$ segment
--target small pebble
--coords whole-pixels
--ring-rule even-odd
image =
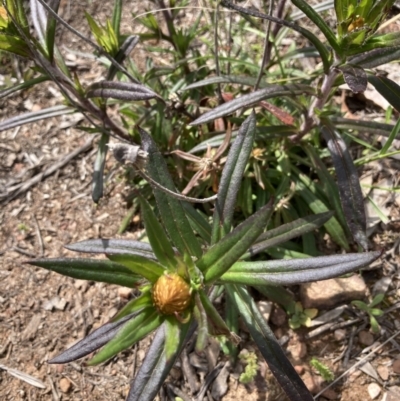
[[[292,343],[290,341],[289,344],[287,348],[287,350],[291,355],[294,360],[300,360],[306,356],[307,354],[307,349],[306,344],[298,340]]]
[[[59,383],[60,390],[64,393],[68,393],[71,390],[72,386],[71,382],[66,378],[62,378]]]
[[[379,385],[375,383],[370,383],[368,386],[368,392],[371,399],[372,400],[376,399],[380,394],[381,393],[381,389]]]
[[[334,336],[336,341],[341,341],[345,339],[347,335],[347,334],[346,330],[342,329],[338,329],[334,331]]]
[[[374,340],[374,338],[372,334],[368,331],[362,330],[358,335],[358,337],[360,344],[367,346],[369,346],[373,344]]]
[[[304,375],[303,374],[302,379],[308,390],[313,394],[317,394],[321,389],[319,385],[316,381],[314,376],[308,371],[306,371]]]
[[[121,298],[125,299],[129,299],[131,295],[132,291],[132,289],[127,287],[119,287],[118,290],[118,294]]]
[[[399,374],[400,374],[400,359],[398,359],[394,361],[392,367],[394,373]]]
[[[294,368],[296,370],[297,374],[301,375],[303,374],[305,370],[304,365],[295,365]]]
[[[334,400],[338,398],[338,394],[333,389],[329,388],[330,389],[325,390],[322,395],[327,399],[330,400]]]
[[[388,367],[383,365],[379,365],[377,368],[377,371],[382,380],[387,381],[389,377],[389,371]]]
[[[287,319],[287,315],[283,309],[276,305],[272,312],[270,317],[270,321],[276,326],[279,327],[285,324]]]

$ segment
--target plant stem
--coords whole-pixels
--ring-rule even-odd
[[[314,98],[311,104],[305,120],[302,125],[300,132],[296,137],[300,138],[309,132],[314,127],[319,124],[319,118],[316,111],[318,110],[322,110],[331,92],[331,90],[336,79],[340,72],[335,65],[330,67],[328,74],[325,74],[319,93],[319,96]]]

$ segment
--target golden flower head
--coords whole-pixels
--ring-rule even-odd
[[[153,291],[152,295],[154,304],[158,311],[166,315],[170,315],[182,312],[188,307],[191,301],[191,294],[189,285],[182,277],[175,273],[161,275],[153,287]]]

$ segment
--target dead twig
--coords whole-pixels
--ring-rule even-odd
[[[44,253],[44,245],[38,222],[35,215],[33,215],[33,219],[35,226],[36,232],[36,236],[37,234],[40,250],[40,256],[38,257],[43,257]]]
[[[363,358],[361,359],[348,369],[332,382],[320,391],[314,398],[315,400],[321,395],[328,389],[330,388],[348,374],[353,371],[359,366],[366,362],[371,356],[375,354],[381,349],[389,342],[400,334],[400,330],[399,330],[380,345]]]
[[[57,161],[45,170],[28,180],[23,183],[7,189],[6,194],[0,197],[0,203],[5,201],[6,202],[10,201],[15,198],[20,194],[25,192],[45,178],[46,178],[65,166],[73,159],[81,153],[85,152],[91,148],[94,140],[94,136],[90,137],[85,143],[85,144],[66,155],[62,159]]]

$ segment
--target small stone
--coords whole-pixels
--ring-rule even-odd
[[[280,326],[284,325],[287,319],[287,316],[284,310],[278,306],[275,306],[271,314],[270,320],[274,325],[279,327]]]
[[[295,365],[294,368],[297,373],[297,374],[301,375],[303,374],[305,370],[304,365]]]
[[[334,336],[336,341],[341,341],[345,339],[347,335],[347,334],[346,330],[342,329],[338,329],[334,331]]]
[[[272,308],[272,302],[264,301],[259,301],[257,304],[258,308],[266,322],[268,322],[271,314]]]
[[[368,393],[371,399],[372,400],[376,399],[380,394],[381,393],[381,389],[379,385],[376,383],[370,383],[368,386]]]
[[[354,275],[347,278],[337,278],[309,283],[303,284],[300,287],[300,294],[301,302],[304,308],[331,309],[338,304],[348,302],[355,300],[364,299],[367,288],[363,278],[358,275]]]
[[[358,335],[358,339],[360,344],[367,346],[369,346],[373,344],[374,340],[374,338],[372,334],[368,331],[362,330]]]
[[[400,359],[398,359],[394,361],[392,367],[394,373],[399,374],[400,374]]]
[[[127,287],[119,287],[118,289],[118,293],[119,297],[123,298],[124,299],[129,299],[132,293],[132,289]]]
[[[326,390],[321,394],[327,399],[330,400],[334,400],[338,398],[338,393],[333,390],[333,389],[330,388]]]
[[[61,379],[59,383],[60,390],[64,393],[68,393],[71,389],[72,387],[72,383],[65,377]]]
[[[387,381],[389,377],[389,371],[388,367],[383,365],[379,365],[377,368],[377,371],[382,380]]]
[[[81,292],[86,292],[89,286],[89,282],[86,280],[75,279],[74,283],[74,287],[83,291]]]
[[[308,371],[306,371],[304,375],[303,374],[302,379],[308,390],[313,394],[317,394],[321,389],[314,376]]]
[[[291,355],[293,359],[298,361],[305,357],[307,354],[307,348],[305,343],[297,340],[293,343],[291,339],[290,341],[287,350]]]

